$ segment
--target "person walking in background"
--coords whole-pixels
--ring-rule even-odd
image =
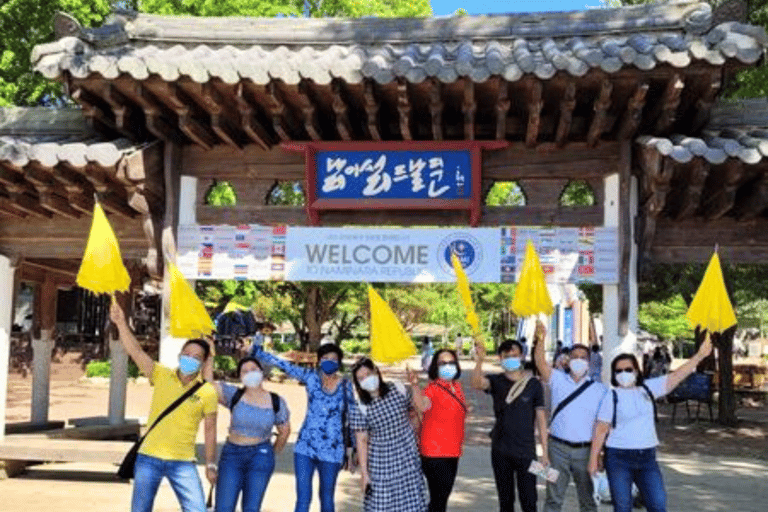
[[[421,366],[423,371],[427,372],[432,360],[433,356],[433,349],[432,344],[428,336],[424,336],[422,339],[422,343]]]
[[[401,383],[384,382],[379,370],[369,358],[361,358],[352,369],[352,377],[360,402],[358,407],[351,409],[350,424],[355,433],[359,455],[361,474],[361,487],[364,497],[363,512],[426,512],[425,485],[414,430],[409,419],[413,393]]]
[[[320,486],[319,493],[321,512],[334,512],[335,508],[334,500],[336,481],[344,459],[345,447],[342,422],[342,416],[345,409],[351,412],[355,406],[355,402],[351,384],[341,376],[343,352],[336,344],[324,344],[317,349],[318,370],[308,369],[292,364],[261,349],[256,350],[255,355],[258,360],[276,367],[305,385],[308,402],[306,415],[294,448],[294,465],[297,498],[295,512],[308,512],[312,498],[312,481],[315,470],[319,473]]]
[[[514,512],[515,482],[523,512],[535,512],[537,499],[536,477],[528,471],[532,461],[536,459],[535,424],[538,428],[543,452],[541,461],[544,466],[549,466],[548,454],[547,427],[543,387],[540,381],[522,370],[522,348],[516,340],[504,340],[497,350],[504,373],[484,376],[482,368],[485,352],[484,344],[476,343],[477,361],[472,377],[472,386],[492,395],[496,421],[491,434],[491,460],[498,493],[501,512]]]
[[[462,372],[456,353],[449,349],[440,349],[435,354],[427,371],[429,382],[423,391],[419,388],[417,375],[408,369],[408,379],[412,387],[414,407],[422,414],[422,424],[420,432],[419,445],[423,472],[426,478],[430,497],[428,512],[444,512],[455,481],[464,438],[467,407],[465,398],[459,378]]]
[[[209,343],[200,339],[190,339],[183,345],[179,358],[178,368],[172,369],[155,362],[142,348],[129,327],[123,309],[113,300],[109,316],[118,329],[120,341],[141,372],[148,377],[153,389],[147,425],[152,425],[165,410],[185,393],[192,394],[149,431],[140,447],[135,463],[134,480],[131,508],[131,512],[151,512],[159,486],[163,478],[167,478],[178,499],[183,512],[206,512],[205,499],[196,464],[195,444],[200,422],[204,422],[206,477],[212,485],[217,481],[216,448],[216,429],[217,397],[214,387],[203,380],[200,371],[204,361],[212,365],[212,355]]]
[[[611,384],[615,387],[602,398],[590,452],[589,473],[596,475],[601,449],[605,446],[605,466],[615,512],[630,512],[632,508],[632,483],[637,485],[648,512],[666,512],[666,493],[661,472],[656,457],[656,448],[659,443],[655,425],[656,400],[668,394],[693,372],[696,368],[713,350],[708,333],[697,353],[677,370],[664,376],[645,380],[634,354],[620,354],[611,363]]]
[[[534,338],[534,359],[542,379],[550,387],[552,412],[550,422],[549,451],[548,455],[553,468],[560,472],[556,482],[547,481],[546,498],[544,512],[561,512],[569,481],[573,476],[581,512],[596,512],[597,508],[593,496],[592,478],[588,471],[590,450],[598,409],[607,390],[603,385],[588,377],[590,352],[586,346],[578,344],[570,348],[569,373],[556,371],[547,363],[544,346],[545,326],[538,321]]]
[[[460,332],[456,334],[455,343],[455,351],[456,353],[459,357],[463,355],[464,338],[462,336]]]
[[[237,375],[244,387],[238,387],[222,381],[213,382],[213,364],[205,364],[206,379],[214,384],[219,402],[231,411],[229,434],[220,456],[216,489],[216,501],[215,512],[234,512],[240,495],[242,492],[242,512],[259,512],[267,486],[275,467],[275,454],[283,450],[290,433],[289,411],[285,400],[265,390],[262,385],[264,378],[262,367],[258,360],[249,357],[241,360],[237,368]],[[273,444],[271,439],[273,427],[277,428],[278,434]]]
[[[602,382],[602,374],[603,358],[600,352],[600,348],[597,344],[593,344],[591,348],[591,352],[589,358],[589,374],[590,378],[597,382]]]

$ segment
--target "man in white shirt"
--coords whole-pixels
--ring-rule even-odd
[[[550,426],[549,449],[549,460],[552,467],[560,472],[556,482],[547,482],[547,495],[543,512],[559,512],[562,508],[564,498],[571,476],[575,483],[581,512],[596,512],[597,508],[593,496],[593,484],[588,469],[591,442],[598,410],[603,397],[607,391],[604,385],[593,380],[589,376],[590,350],[586,346],[577,344],[571,347],[568,373],[561,371],[554,371],[546,359],[544,344],[545,327],[538,321],[534,341],[534,359],[541,376],[541,380],[550,386],[552,413]]]
[[[459,357],[463,355],[463,347],[464,341],[462,337],[461,333],[457,333],[457,335],[455,341],[455,350],[457,354],[458,358]]]

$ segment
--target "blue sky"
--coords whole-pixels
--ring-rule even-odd
[[[585,9],[587,5],[594,7],[600,6],[600,0],[431,0],[432,7],[435,15],[448,15],[463,7],[471,14],[505,13],[514,12],[564,11],[581,10]]]

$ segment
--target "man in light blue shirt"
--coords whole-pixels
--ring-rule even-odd
[[[534,359],[541,376],[541,380],[550,386],[552,411],[550,427],[549,460],[552,467],[560,472],[556,482],[547,482],[547,495],[543,512],[559,512],[562,508],[565,493],[572,476],[575,483],[581,512],[596,512],[597,508],[593,496],[593,488],[591,476],[588,471],[590,448],[599,406],[607,391],[604,385],[593,380],[589,376],[590,351],[588,347],[578,344],[571,347],[568,373],[561,371],[553,371],[552,367],[546,360],[543,340],[545,332],[543,324],[538,321],[534,341]]]

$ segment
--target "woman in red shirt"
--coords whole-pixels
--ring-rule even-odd
[[[413,389],[413,400],[415,408],[423,415],[419,445],[422,458],[422,469],[428,484],[430,496],[429,512],[445,512],[448,499],[455,481],[458,465],[458,460],[462,453],[467,407],[461,384],[458,380],[461,374],[456,352],[449,349],[442,349],[435,352],[428,370],[429,383],[423,391],[419,388],[416,374],[409,371],[409,379]]]

